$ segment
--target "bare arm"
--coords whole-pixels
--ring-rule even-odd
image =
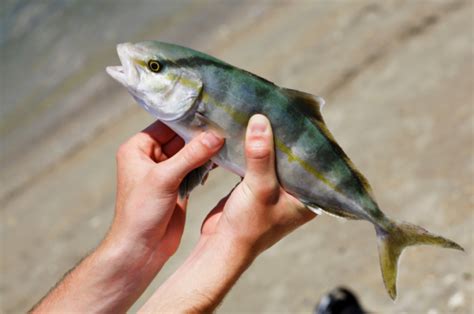
[[[188,172],[209,160],[219,149],[224,141],[209,133],[203,134],[185,146],[182,140],[172,131],[160,122],[156,122],[121,146],[117,155],[117,195],[114,221],[104,241],[59,283],[50,292],[32,311],[37,312],[79,312],[83,313],[96,312],[125,312],[142,293],[167,260],[174,254],[178,247],[184,227],[185,218],[186,200],[179,200],[177,196],[178,186]]]
[[[152,297],[140,311],[157,313],[164,312],[189,313],[203,313],[211,312],[215,309],[242,274],[250,265],[256,256],[249,248],[236,243],[228,243],[226,239],[214,237],[210,239],[201,239],[192,253],[173,275],[162,285],[158,289]]]

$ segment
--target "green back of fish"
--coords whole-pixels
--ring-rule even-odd
[[[370,194],[370,188],[365,178],[355,168],[345,153],[336,142],[327,128],[320,113],[320,104],[314,96],[297,91],[281,88],[265,79],[204,54],[196,52],[196,54],[179,58],[174,61],[178,66],[191,68],[200,72],[203,80],[203,93],[212,97],[214,105],[227,112],[232,118],[235,123],[245,127],[251,115],[258,113],[262,113],[270,119],[274,130],[276,147],[286,155],[292,161],[298,163],[307,170],[308,174],[323,182],[335,191],[342,193],[359,203],[365,208],[377,208]],[[303,156],[299,155],[292,149],[297,146],[299,152],[304,151]],[[348,217],[339,211],[332,212],[337,215]],[[323,208],[329,212],[332,208]]]

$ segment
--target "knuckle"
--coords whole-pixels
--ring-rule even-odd
[[[203,154],[203,147],[200,143],[196,142],[191,142],[193,143],[188,144],[185,150],[183,150],[183,154],[182,157],[184,161],[187,165],[191,165],[195,164],[196,160],[200,158]]]
[[[117,161],[120,161],[124,159],[127,155],[130,149],[130,145],[128,141],[126,142],[121,144],[118,148],[116,152],[116,157]]]
[[[266,204],[273,204],[277,202],[279,197],[279,185],[272,180],[262,177],[257,178],[248,180],[244,180],[246,184],[245,184],[247,192],[260,202]]]
[[[183,165],[185,168],[189,168],[193,163],[194,157],[194,152],[193,154],[194,149],[190,147],[187,149],[186,149],[180,157],[181,157]]]
[[[270,158],[272,151],[270,147],[265,143],[255,141],[257,142],[249,143],[250,144],[246,146],[246,153],[248,157],[253,159],[260,160],[265,160]]]
[[[250,180],[244,179],[241,184],[242,188],[243,195],[248,199],[256,199],[258,198],[258,194],[256,192],[253,188],[253,183],[248,181]]]
[[[277,202],[278,200],[279,193],[278,192],[278,186],[269,182],[261,182],[263,183],[258,186],[258,188],[257,192],[261,200],[265,202],[266,203],[273,204]]]

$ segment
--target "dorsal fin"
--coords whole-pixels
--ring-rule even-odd
[[[292,100],[292,104],[296,106],[301,113],[311,119],[311,120],[326,137],[334,150],[343,158],[348,166],[357,178],[366,191],[372,196],[372,190],[368,181],[355,166],[335,140],[333,136],[327,127],[321,114],[321,109],[325,103],[324,99],[321,97],[295,90],[283,88],[283,92]]]
[[[293,104],[298,107],[298,109],[300,112],[314,120],[322,121],[322,117],[320,112],[324,105],[325,105],[325,101],[322,97],[303,92],[297,90],[282,88],[283,93],[287,95],[291,99],[293,100]]]

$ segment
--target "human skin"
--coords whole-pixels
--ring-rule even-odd
[[[178,200],[178,187],[185,175],[206,162],[216,153],[223,144],[224,140],[211,133],[204,133],[185,146],[183,141],[159,120],[121,145],[117,153],[117,188],[115,214],[112,225],[105,238],[96,249],[62,279],[34,308],[31,312],[76,312],[80,313],[103,312],[125,312],[142,293],[165,263],[177,250],[183,232],[187,200]]]
[[[31,312],[126,312],[139,297],[168,259],[177,250],[183,231],[185,219],[186,200],[182,201],[177,197],[179,184],[188,172],[205,163],[216,153],[223,144],[223,140],[210,133],[203,134],[185,146],[181,139],[168,128],[159,122],[155,122],[147,129],[133,137],[119,148],[117,155],[117,191],[115,217],[111,227],[104,241],[74,269],[34,308]],[[280,187],[275,172],[273,138],[269,121],[263,115],[256,115],[250,120],[245,144],[247,168],[246,176],[238,186],[212,210],[203,222],[200,239],[196,247],[184,263],[155,293],[140,311],[144,312],[208,312],[214,310],[232,286],[257,256],[287,234],[316,216]]]
[[[245,139],[246,175],[240,184],[212,210],[203,223],[199,242],[191,254],[176,272],[159,288],[142,308],[139,312],[180,312],[193,313],[212,312],[220,303],[224,297],[242,274],[259,254],[273,245],[290,232],[315,217],[314,213],[305,208],[298,200],[283,190],[279,184],[275,171],[275,160],[272,130],[268,120],[263,115],[255,115],[250,120]]]

